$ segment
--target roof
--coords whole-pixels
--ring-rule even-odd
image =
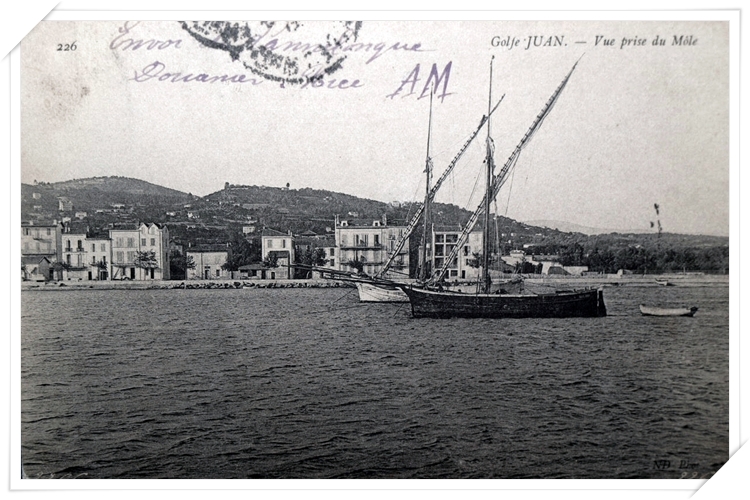
[[[262,231],[262,236],[291,236],[287,233],[284,233],[270,228],[264,228]]]
[[[211,245],[205,244],[207,245],[197,245],[186,249],[186,253],[228,253],[229,249],[226,245],[219,244]]]
[[[51,263],[50,259],[46,256],[36,254],[38,255],[30,255],[22,256],[21,260],[23,265],[35,264],[39,264],[43,260],[47,260],[48,263]]]

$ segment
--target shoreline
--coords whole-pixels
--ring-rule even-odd
[[[51,291],[74,290],[121,290],[126,289],[143,290],[166,289],[249,289],[328,288],[355,288],[354,283],[323,279],[273,280],[226,279],[222,280],[113,281],[79,281],[21,282],[21,291]],[[544,276],[524,277],[525,284],[534,285],[574,286],[578,287],[597,286],[601,287],[620,286],[646,286],[650,287],[671,286],[688,286],[729,285],[729,275],[694,274],[664,274],[660,275],[600,275],[575,277],[571,276]],[[404,280],[411,283],[416,280]]]

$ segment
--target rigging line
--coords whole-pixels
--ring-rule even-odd
[[[510,199],[512,188],[515,171],[517,162],[520,156],[520,154],[515,157],[515,158],[510,169],[511,175],[510,183],[507,202],[506,204],[505,215],[507,217],[509,206]]]

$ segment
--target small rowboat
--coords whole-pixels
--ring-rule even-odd
[[[697,307],[685,308],[663,308],[646,306],[641,304],[640,309],[642,315],[647,316],[683,316],[692,317],[698,309]]]

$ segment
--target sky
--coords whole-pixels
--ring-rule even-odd
[[[577,61],[574,72],[547,119],[521,155],[497,199],[497,212],[520,221],[557,220],[598,228],[648,231],[658,202],[664,232],[729,235],[729,30],[726,22],[586,21],[365,21],[358,25],[339,22],[239,23],[239,37],[256,37],[253,50],[225,51],[214,27],[191,22],[43,21],[21,43],[21,181],[27,183],[113,175],[132,177],[201,196],[223,189],[224,183],[326,189],[383,201],[419,201],[423,195],[433,69],[439,81],[434,90],[429,148],[436,176],[443,172],[488,110],[490,78],[493,103],[504,96],[490,122],[496,163],[502,166],[546,102]],[[474,209],[479,202],[487,128],[480,131],[438,193],[437,200]],[[293,69],[326,70],[322,86],[294,83],[303,76]],[[339,39],[344,47],[326,55],[313,49]],[[200,81],[225,76],[235,81]]]

